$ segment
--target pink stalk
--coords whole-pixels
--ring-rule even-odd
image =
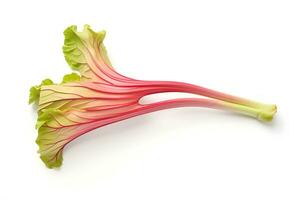
[[[120,121],[137,116],[157,111],[169,109],[173,108],[188,107],[203,107],[222,110],[228,110],[248,115],[254,117],[256,117],[259,113],[258,109],[251,108],[244,106],[237,106],[231,103],[225,103],[221,101],[203,98],[179,98],[177,99],[167,100],[153,103],[149,104],[139,104],[135,105],[133,109],[124,111],[125,112],[115,114],[115,115],[110,117],[97,120],[93,122],[93,126],[90,126],[91,130],[116,122]],[[82,135],[81,133],[77,136]]]
[[[195,94],[207,97],[212,99],[219,100],[217,103],[222,105],[222,107],[217,107],[217,109],[225,109],[245,114],[252,117],[256,118],[262,121],[271,121],[277,109],[275,105],[265,104],[250,100],[223,93],[203,87],[187,83],[171,81],[146,81],[134,80],[130,84],[123,82],[116,87],[114,91],[111,87],[110,91],[115,94],[121,99],[125,96],[125,98],[131,97],[133,101],[137,102],[143,97],[147,95],[160,93],[171,92],[181,92]],[[93,89],[97,91],[103,92],[103,84],[98,85],[92,85],[88,86],[89,89]],[[126,96],[130,94],[134,94],[134,97],[130,96]],[[216,106],[215,102],[212,103]],[[200,107],[206,107],[204,105]],[[176,99],[173,100],[176,101]]]

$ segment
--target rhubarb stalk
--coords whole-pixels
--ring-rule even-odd
[[[103,42],[105,35],[104,31],[98,32],[94,32],[87,24],[82,32],[78,32],[76,26],[70,26],[64,31],[65,39],[63,49],[64,55],[67,62],[71,68],[79,73],[72,73],[64,76],[63,81],[59,84],[55,84],[49,79],[44,80],[41,84],[30,88],[29,103],[37,102],[38,106],[38,119],[36,125],[38,132],[38,137],[36,141],[39,146],[40,157],[49,168],[59,167],[62,163],[62,154],[65,146],[76,138],[94,129],[116,122],[136,116],[156,111],[173,108],[184,107],[204,107],[216,109],[233,111],[253,117],[261,121],[271,121],[276,111],[276,106],[257,102],[226,94],[206,88],[188,83],[169,81],[147,81],[130,78],[122,75],[113,69],[108,57]],[[180,98],[162,101],[146,104],[141,104],[140,99],[147,95],[166,92],[181,92],[195,94],[206,98]]]

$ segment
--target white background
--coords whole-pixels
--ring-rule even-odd
[[[1,108],[1,122],[0,199],[193,199],[254,199],[259,200],[300,199],[300,138],[299,117],[300,17],[300,8],[299,1],[254,0],[248,1],[154,1],[117,1],[111,0],[83,1],[18,1],[10,0],[0,2]],[[69,145],[65,150],[63,166],[58,170],[47,169],[39,158],[35,141],[37,133],[34,127],[36,116],[31,106],[27,105],[29,87],[48,77],[58,81],[65,74],[71,72],[62,55],[63,31],[69,25],[76,24],[81,28],[86,22],[96,30],[106,29],[107,33],[105,44],[113,64],[118,71],[125,75],[140,79],[174,80],[188,82],[268,103],[276,103],[279,109],[275,121],[265,124],[252,119],[214,110],[195,108],[184,108],[158,112],[134,118],[101,128],[83,136]],[[156,96],[151,99],[161,99],[167,96]]]

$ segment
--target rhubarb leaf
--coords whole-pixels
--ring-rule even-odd
[[[42,81],[40,85],[37,85],[30,88],[29,100],[29,104],[33,103],[33,102],[37,103],[39,100],[41,87],[44,85],[49,85],[53,84],[53,81],[49,79],[46,79]]]
[[[105,31],[95,32],[91,29],[89,25],[85,25],[82,32],[77,31],[77,26],[72,26],[68,27],[64,32],[65,37],[63,49],[64,54],[67,62],[74,70],[79,71],[84,81],[89,79],[96,80],[101,80],[105,82],[99,75],[103,74],[101,67],[102,68],[106,68],[110,66],[110,63],[105,50],[103,43],[105,36]]]
[[[68,74],[63,77],[63,79],[62,83],[74,82],[78,82],[82,79],[81,78],[78,74],[74,73],[70,73],[72,74]]]

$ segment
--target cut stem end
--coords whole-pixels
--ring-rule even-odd
[[[257,119],[261,121],[267,121],[265,122],[272,121],[273,118],[277,111],[277,106],[275,105],[270,105],[264,110],[262,110],[259,114],[258,112]]]

